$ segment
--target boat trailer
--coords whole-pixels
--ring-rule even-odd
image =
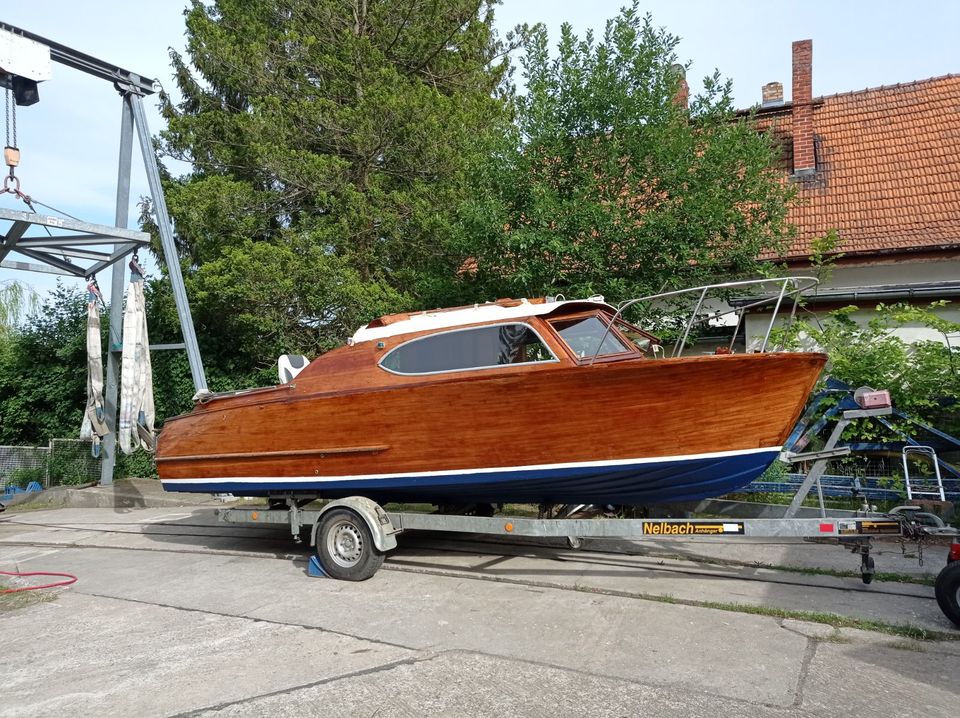
[[[954,539],[946,567],[940,572],[935,587],[937,601],[946,616],[960,628],[960,533],[953,528],[927,525],[910,511],[852,517],[710,519],[642,518],[535,518],[503,515],[491,516],[389,511],[367,497],[351,497],[334,500],[318,509],[301,508],[305,501],[294,496],[286,497],[286,507],[280,508],[275,499],[266,507],[231,507],[217,511],[219,521],[236,524],[288,524],[293,540],[314,546],[317,554],[311,558],[311,574],[356,581],[371,578],[381,566],[387,552],[397,547],[396,534],[413,530],[466,533],[491,536],[553,537],[565,539],[571,548],[579,548],[583,538],[651,539],[705,537],[799,538],[844,545],[861,557],[860,572],[863,583],[871,584],[876,570],[870,547],[873,538],[894,537],[917,542],[921,558],[923,542],[934,536],[948,536]]]

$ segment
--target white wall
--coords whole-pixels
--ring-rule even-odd
[[[901,261],[854,266],[842,265],[831,268],[829,277],[820,285],[826,288],[844,288],[896,284],[955,281],[960,280],[960,259],[947,260]],[[795,270],[792,274],[809,274],[810,270]]]
[[[895,285],[955,281],[960,280],[960,259],[948,260],[902,261],[864,265],[834,267],[820,285],[821,288],[852,290],[883,285]],[[746,322],[748,349],[757,348],[767,328],[771,314],[756,313],[748,316]],[[945,341],[940,333],[916,324],[908,324],[892,333],[910,343],[924,340]],[[844,304],[854,304],[860,308],[850,316],[862,326],[876,316],[875,309],[879,300],[846,301]],[[939,316],[954,322],[960,322],[960,301],[954,301],[936,312]],[[805,311],[800,313],[812,321],[809,312],[813,312],[823,318],[831,310],[820,309],[808,304]],[[936,300],[930,298],[919,298],[911,301],[918,306],[925,306]],[[801,275],[810,275],[812,271],[800,269],[790,273]],[[900,300],[893,297],[882,301],[887,304],[893,304]],[[960,336],[951,337],[951,344],[960,345]],[[789,308],[786,314],[782,313],[781,319],[788,316]]]

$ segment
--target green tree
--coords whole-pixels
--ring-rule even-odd
[[[85,290],[70,288],[58,283],[57,287],[9,338],[5,347],[0,346],[0,444],[31,444],[44,445],[53,437],[73,436],[78,434],[86,401],[86,301]]]
[[[454,275],[457,259],[447,247],[456,209],[469,192],[464,165],[478,149],[477,139],[503,113],[503,103],[494,98],[507,66],[492,26],[494,0],[353,0],[195,0],[186,12],[187,55],[171,54],[182,102],[163,96],[168,129],[161,134],[161,152],[193,166],[187,176],[166,180],[167,199],[188,273],[187,281],[205,351],[220,363],[264,368],[285,350],[315,354],[344,339],[360,323],[378,314],[429,302],[437,294],[435,276]]]
[[[14,330],[21,319],[36,309],[38,302],[37,294],[29,287],[17,281],[7,280],[0,282],[0,346],[9,339],[10,333]]]
[[[488,160],[474,168],[479,194],[462,212],[465,292],[481,297],[566,293],[567,297],[601,293],[621,298],[762,271],[757,257],[789,236],[785,216],[791,191],[775,168],[776,149],[771,138],[757,131],[750,117],[734,114],[729,83],[716,73],[704,79],[702,91],[686,104],[677,97],[682,78],[675,51],[679,40],[639,14],[637,1],[608,23],[600,39],[589,32],[580,39],[564,24],[555,56],[549,53],[547,31],[540,25],[523,30],[521,68],[527,91],[513,100],[515,119],[510,131],[491,138]]]

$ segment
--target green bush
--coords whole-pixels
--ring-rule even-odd
[[[116,468],[114,472],[115,478],[158,478],[154,455],[143,451],[138,451],[130,455],[118,454]]]
[[[20,488],[26,488],[28,484],[35,481],[42,485],[45,485],[46,473],[46,466],[40,466],[38,467],[22,467],[13,470],[9,476],[7,482],[8,486],[16,486]]]
[[[75,451],[66,451],[62,449],[55,451],[48,461],[48,469],[51,485],[76,485],[89,483],[96,478],[90,473],[90,462],[86,445],[82,445]]]

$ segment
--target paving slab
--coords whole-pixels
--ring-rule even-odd
[[[783,631],[774,619],[732,613],[708,619],[701,608],[647,602],[629,598],[558,591],[523,586],[475,582],[385,571],[382,579],[364,584],[362,601],[375,603],[377,611],[357,611],[351,596],[331,586],[339,595],[337,601],[318,601],[306,607],[292,595],[256,610],[253,615],[274,620],[289,620],[293,616],[309,623],[318,622],[353,635],[378,635],[381,639],[424,650],[452,648],[507,656],[629,680],[643,679],[647,683],[688,686],[732,698],[760,700],[773,705],[789,705],[794,699],[797,672],[802,663],[806,639]],[[763,679],[760,687],[744,687],[735,677],[744,670]],[[746,654],[735,649],[746,634],[756,637],[755,648]],[[703,622],[710,620],[709,638],[702,635]],[[328,591],[326,584],[316,591]],[[693,666],[688,659],[698,657]]]
[[[943,615],[933,597],[933,588],[928,586],[907,587],[905,595],[860,589],[852,583],[856,579],[833,579],[839,583],[846,581],[851,585],[839,590],[827,590],[819,583],[804,584],[792,581],[771,584],[760,576],[750,581],[708,574],[689,575],[683,572],[651,571],[626,567],[596,571],[594,567],[572,563],[559,570],[544,567],[543,560],[516,557],[492,567],[477,569],[465,569],[432,556],[423,558],[405,555],[387,564],[391,567],[401,564],[406,569],[418,567],[427,572],[507,582],[533,579],[543,586],[677,600],[778,608],[796,611],[831,614],[848,618],[880,621],[892,625],[908,626],[941,632],[953,632],[953,626]]]
[[[474,577],[495,581],[535,580],[543,585],[589,591],[614,592],[679,600],[782,608],[787,610],[823,613],[945,632],[955,631],[936,604],[932,587],[926,585],[878,582],[865,587],[859,579],[841,577],[788,573],[759,568],[704,565],[674,559],[546,550],[524,550],[514,547],[499,546],[497,550],[515,553],[492,558],[489,554],[471,553],[469,544],[460,541],[447,550],[441,541],[434,548],[422,549],[406,546],[388,561],[388,566]]]
[[[606,718],[647,715],[669,718],[720,718],[724,716],[773,718],[797,715],[793,710],[741,702],[689,690],[680,697],[669,689],[543,665],[466,652],[450,652],[430,659],[399,665],[387,670],[205,710],[195,715],[205,718],[240,716],[267,717],[289,714],[330,718],[364,716],[383,718],[416,718],[425,715],[477,718],[492,716],[527,716],[531,718],[581,717]]]
[[[714,613],[708,609],[655,603],[628,598],[383,570],[368,582],[354,583],[305,577],[305,562],[209,555],[140,553],[74,547],[41,559],[47,570],[72,572],[82,578],[73,590],[87,595],[233,617],[243,617],[271,624],[312,627],[364,640],[372,640],[416,651],[469,650],[519,658],[626,679],[703,688],[731,698],[758,698],[776,706],[792,703],[800,670],[807,638],[782,630],[775,620],[761,616],[725,612],[712,620],[710,640],[703,640],[700,627]],[[739,686],[735,675],[746,670],[764,679],[761,688]],[[731,650],[747,633],[755,637],[758,645],[747,655]],[[692,669],[684,667],[693,652],[702,663]]]
[[[960,712],[960,666],[956,653],[939,651],[937,646],[904,642],[899,649],[870,642],[853,641],[848,642],[817,642],[803,686],[800,705],[803,709],[822,714],[836,715],[836,705],[844,705],[846,715],[868,715],[957,716]]]
[[[295,626],[284,626],[141,603],[86,596],[80,592],[66,590],[53,602],[40,603],[18,613],[0,614],[0,630],[4,643],[4,684],[0,716],[82,715],[117,716],[164,716],[227,700],[233,701],[413,658],[412,651]]]

